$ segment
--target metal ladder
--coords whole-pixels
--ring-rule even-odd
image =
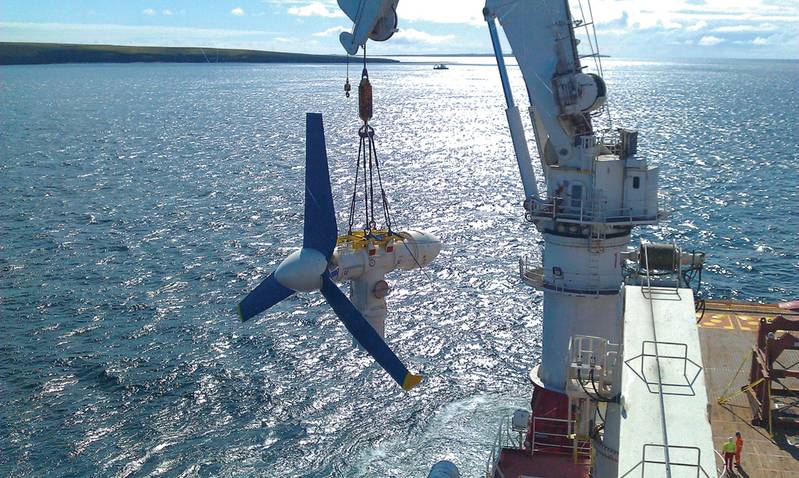
[[[606,239],[607,235],[604,227],[600,226],[592,226],[589,236],[589,252],[597,254],[604,252],[604,240]]]

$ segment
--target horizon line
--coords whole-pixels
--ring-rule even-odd
[[[326,53],[316,52],[312,53],[275,50],[210,46],[191,46],[120,44],[100,42],[96,43],[66,43],[42,41],[8,41],[0,40],[0,44],[54,45],[65,46],[96,46],[119,47],[148,48],[191,49],[206,49],[287,54],[305,56],[346,56],[355,57],[359,55],[347,55],[346,52],[340,53]],[[685,57],[673,56],[639,57],[603,55],[604,58],[629,60],[649,61],[672,60],[730,60],[753,61],[799,61],[799,57],[793,58],[776,57],[772,58],[752,58],[728,56],[706,57]],[[442,53],[403,53],[374,55],[374,59],[397,57],[495,57],[494,53],[490,52],[482,53]],[[502,57],[516,58],[512,52],[507,52]]]

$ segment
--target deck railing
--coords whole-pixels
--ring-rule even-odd
[[[591,273],[565,272],[561,271],[560,275],[550,274],[545,273],[542,266],[530,257],[525,255],[519,258],[519,274],[522,282],[539,289],[547,289],[559,292],[584,294],[589,295],[603,295],[619,293],[622,282],[622,276],[618,273],[605,274]]]
[[[551,418],[545,417],[531,417],[531,430],[532,440],[530,448],[531,455],[534,455],[536,451],[555,451],[558,449],[563,449],[566,444],[570,449],[574,456],[583,458],[590,457],[591,447],[590,440],[579,440],[574,436],[575,420]],[[553,432],[553,427],[546,427],[546,425],[555,425],[554,429],[565,428],[565,432]],[[545,425],[544,429],[549,431],[541,431],[541,424]]]
[[[659,218],[656,204],[652,207],[644,201],[636,202],[625,208],[613,209],[607,208],[606,201],[574,199],[569,197],[555,197],[543,199],[531,198],[526,204],[527,208],[526,219],[531,222],[537,219],[550,219],[564,223],[583,224],[611,223],[616,224],[649,224],[657,222]]]
[[[512,433],[512,416],[507,416],[502,418],[495,438],[491,448],[491,453],[486,465],[486,477],[494,477],[505,478],[504,475],[498,465],[501,454],[503,448],[523,449],[523,438],[520,436],[520,441],[516,441]]]
[[[556,453],[560,450],[567,450],[577,458],[590,458],[591,448],[590,440],[579,440],[574,437],[575,420],[540,417],[531,417],[528,423],[530,428],[532,441],[529,445],[529,452],[531,456],[538,452],[547,452]],[[503,449],[527,450],[525,439],[526,431],[514,429],[512,425],[512,416],[504,416],[501,421],[491,448],[491,452],[486,464],[486,477],[492,477],[505,478],[499,466],[499,460]],[[564,428],[563,432],[555,431]],[[542,431],[541,426],[548,431]]]

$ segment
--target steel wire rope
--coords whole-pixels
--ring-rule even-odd
[[[348,225],[348,235],[352,235],[352,228],[354,224],[354,219],[356,204],[359,174],[360,172],[360,167],[361,151],[364,144],[360,141],[356,165],[356,174],[354,183],[352,196],[350,205],[350,209]]]
[[[369,219],[368,227],[371,229],[376,229],[376,225],[374,207],[374,191],[373,162],[372,147],[369,147],[368,155],[369,157],[368,166],[369,164],[369,188],[370,212],[371,216]],[[368,139],[371,145],[373,145],[371,139]],[[365,134],[369,135],[368,129],[367,129]]]
[[[392,226],[388,201],[383,185],[379,162],[373,137],[375,131],[371,128],[370,135],[370,139],[369,143],[371,147],[374,157],[375,167],[377,174],[383,209],[384,219],[386,222],[386,226],[389,232],[392,232]]]

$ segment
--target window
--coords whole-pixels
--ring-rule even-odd
[[[571,189],[571,198],[572,196],[571,205],[573,207],[579,208],[581,205],[582,193],[583,189],[582,185],[574,184]]]
[[[639,189],[640,187],[640,177],[636,176],[634,176],[633,179],[633,189]]]

